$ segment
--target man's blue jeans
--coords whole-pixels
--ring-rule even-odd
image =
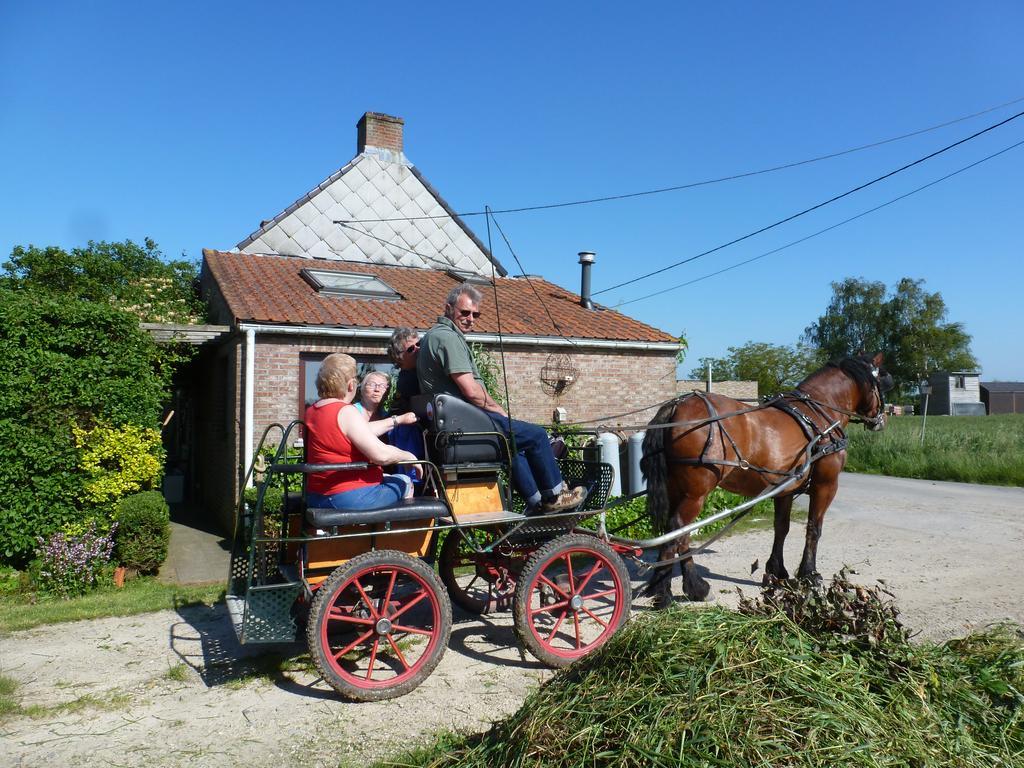
[[[507,436],[514,435],[516,455],[512,459],[512,478],[516,488],[530,508],[544,501],[551,501],[561,492],[563,484],[562,477],[556,461],[553,456],[547,432],[539,426],[519,420],[511,420],[504,416],[488,411],[487,415],[501,432]]]

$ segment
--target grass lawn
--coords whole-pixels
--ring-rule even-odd
[[[0,594],[0,635],[47,624],[113,616],[126,616],[198,604],[212,604],[224,598],[224,584],[185,586],[161,583],[154,578],[140,578],[128,582],[123,589],[103,588],[83,596],[68,600],[53,599],[16,593]]]
[[[855,425],[849,429],[848,471],[913,478],[980,483],[998,485],[1024,486],[1024,413],[980,417],[928,416],[925,428],[925,440],[921,442],[922,416],[891,417],[886,428],[882,433],[871,433]]]

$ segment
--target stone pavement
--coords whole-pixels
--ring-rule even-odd
[[[203,519],[198,511],[174,505],[171,515],[171,534],[167,559],[159,571],[158,578],[168,583],[189,584],[220,582],[226,583],[230,560],[230,542],[224,533],[220,532],[211,521]]]

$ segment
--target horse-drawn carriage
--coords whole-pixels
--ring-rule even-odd
[[[432,672],[445,652],[452,624],[451,601],[473,614],[511,608],[519,641],[541,662],[562,667],[603,645],[629,617],[633,595],[624,557],[653,572],[647,592],[664,602],[674,564],[681,563],[687,596],[703,600],[708,586],[694,572],[689,534],[715,519],[730,516],[735,521],[758,502],[772,497],[775,504],[775,545],[766,570],[771,576],[786,577],[781,555],[794,494],[807,491],[812,499],[800,576],[815,577],[814,556],[824,514],[833,497],[846,452],[842,429],[851,419],[877,430],[883,423],[885,377],[879,358],[850,358],[810,375],[796,391],[751,408],[722,397],[690,395],[665,403],[648,427],[644,463],[650,486],[648,506],[662,533],[645,541],[620,538],[604,526],[613,467],[596,461],[561,460],[561,471],[567,483],[586,486],[587,498],[577,510],[531,517],[518,512],[507,483],[510,447],[483,411],[445,394],[413,404],[425,428],[424,482],[420,495],[389,508],[355,512],[310,508],[304,502],[305,477],[315,471],[365,468],[366,464],[312,465],[287,455],[302,422],[268,427],[260,442],[261,449],[274,427],[283,433],[251,509],[240,502],[226,599],[240,643],[292,642],[304,631],[312,658],[325,681],[347,698],[372,701],[410,692]],[[720,485],[753,499],[695,523],[707,492]],[[267,490],[277,482],[284,486],[284,501],[273,510],[267,503]],[[660,551],[654,564],[640,559],[646,548]]]
[[[316,471],[366,468],[363,464],[313,465],[287,455],[301,422],[267,427],[261,446],[275,427],[283,432],[277,450],[259,485],[255,505],[239,507],[227,601],[241,643],[291,642],[304,630],[311,656],[323,678],[343,696],[364,701],[388,698],[411,691],[430,674],[445,652],[452,623],[451,599],[468,612],[482,613],[511,606],[517,635],[532,654],[550,666],[563,666],[603,644],[629,618],[631,599],[630,579],[616,548],[595,531],[582,532],[581,522],[602,514],[612,477],[612,467],[598,462],[562,459],[560,466],[565,481],[586,486],[587,498],[577,511],[532,517],[517,512],[507,484],[509,446],[482,411],[454,397],[442,395],[419,402],[428,448],[422,493],[389,508],[355,512],[310,508],[304,503],[305,476]],[[284,486],[284,502],[275,510],[267,504],[269,488]]]

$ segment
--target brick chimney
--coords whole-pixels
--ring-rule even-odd
[[[366,151],[368,147],[388,150],[400,155],[403,151],[403,132],[404,122],[402,118],[374,112],[366,112],[357,123],[357,152],[361,154]]]

